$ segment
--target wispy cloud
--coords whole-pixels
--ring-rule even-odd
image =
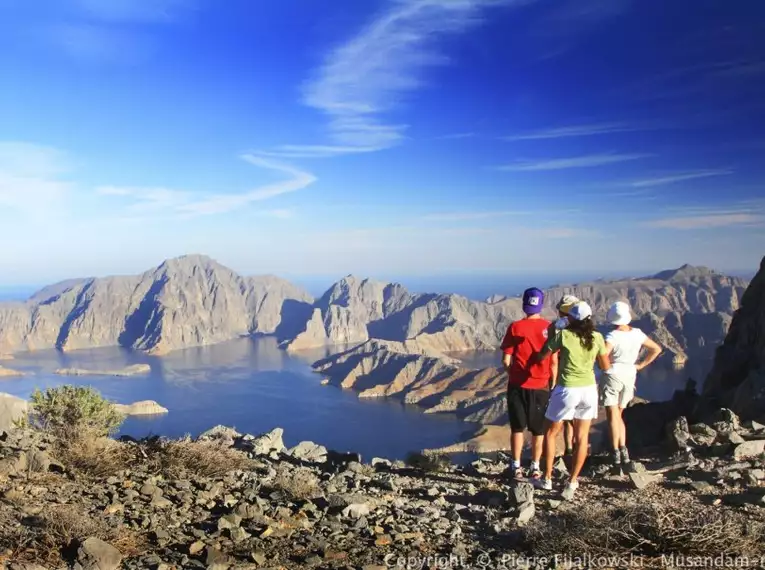
[[[547,171],[593,167],[640,159],[653,156],[649,154],[632,153],[628,154],[597,154],[574,157],[539,160],[536,161],[526,160],[499,166],[498,169],[505,171]]]
[[[27,143],[12,141],[4,142],[0,141],[0,204],[4,209],[8,209],[14,214],[38,218],[61,213],[67,197],[73,188],[73,184],[63,178],[73,167],[73,163],[66,153],[55,148]]]
[[[503,210],[498,210],[496,211],[480,211],[452,212],[436,213],[424,215],[421,219],[425,221],[439,222],[446,221],[469,221],[505,217],[509,216],[529,214],[531,212]]]
[[[253,203],[270,199],[285,194],[302,190],[317,181],[314,175],[286,164],[248,154],[240,158],[255,166],[288,175],[288,179],[239,193],[204,194],[165,188],[141,188],[106,186],[97,188],[97,193],[108,196],[131,199],[133,203],[128,206],[128,212],[135,216],[167,212],[184,217],[193,217],[227,213],[241,209]],[[279,218],[285,218],[292,215],[291,211],[284,209],[278,209],[261,212]]]
[[[671,184],[705,178],[732,174],[734,170],[726,169],[710,169],[681,173],[659,177],[637,180],[625,183],[624,186],[636,188],[646,188]]]
[[[765,223],[765,216],[751,213],[740,213],[726,214],[712,214],[706,215],[662,218],[645,223],[647,227],[681,230],[712,229],[724,227],[739,226],[759,226]]]
[[[632,132],[644,130],[648,130],[652,127],[644,126],[637,126],[616,122],[605,123],[574,125],[544,129],[502,137],[502,140],[511,141],[553,139],[573,137],[591,136],[627,132]]]
[[[434,136],[434,140],[454,140],[472,138],[476,136],[476,133],[472,132],[464,132],[462,133],[456,133],[443,135],[435,137]]]
[[[427,68],[448,63],[448,59],[438,48],[439,40],[449,34],[457,34],[478,23],[486,9],[496,5],[513,3],[518,0],[390,0],[386,9],[354,37],[331,52],[312,80],[304,87],[303,103],[325,114],[329,120],[329,144],[309,145],[285,145],[268,151],[268,156],[288,158],[313,158],[382,150],[399,144],[404,138],[408,124],[388,122],[384,115],[397,107],[404,95],[417,89],[423,84],[422,74]]]
[[[693,230],[714,229],[728,227],[756,228],[765,226],[765,200],[751,200],[732,204],[720,205],[713,207],[708,206],[672,208],[666,211],[667,215],[653,220],[648,220],[642,224],[647,227],[680,230]]]

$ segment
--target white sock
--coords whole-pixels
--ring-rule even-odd
[[[539,462],[535,461],[532,461],[530,465],[530,469],[533,471],[537,471],[541,469],[540,468]]]
[[[512,464],[512,468],[517,469],[521,467],[521,463],[520,460],[513,460]]]

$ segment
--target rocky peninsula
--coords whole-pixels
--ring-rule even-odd
[[[64,368],[55,370],[54,374],[66,376],[99,376],[128,377],[142,375],[148,375],[151,371],[151,366],[147,364],[134,364],[121,369],[115,370],[82,369],[78,368]]]

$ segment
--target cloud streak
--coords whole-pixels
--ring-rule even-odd
[[[765,221],[765,216],[749,213],[724,213],[705,215],[663,218],[645,223],[645,227],[679,230],[688,230],[713,229],[727,227],[742,226],[749,227],[762,225]]]
[[[646,158],[653,155],[648,154],[634,153],[627,154],[597,154],[574,157],[549,159],[533,161],[526,160],[499,166],[498,169],[504,171],[524,172],[564,170],[566,169],[595,167]]]
[[[104,186],[95,189],[99,195],[128,199],[132,199],[133,203],[128,206],[130,215],[145,215],[166,212],[183,217],[195,217],[229,213],[247,207],[253,203],[271,199],[281,195],[305,189],[316,181],[316,177],[312,174],[283,163],[250,154],[240,157],[245,161],[260,168],[288,175],[285,180],[261,186],[245,192],[235,193],[202,194],[166,188],[143,188]],[[291,211],[283,209],[268,210],[273,217],[286,218],[292,215]]]
[[[438,47],[438,41],[447,35],[460,33],[477,24],[485,10],[496,5],[511,4],[516,0],[390,0],[387,8],[355,36],[332,51],[311,81],[304,86],[303,103],[328,116],[329,144],[307,145],[284,145],[268,151],[267,156],[286,158],[319,158],[345,154],[378,151],[395,146],[404,140],[408,124],[387,121],[385,114],[395,109],[406,94],[423,86],[422,74],[428,68],[449,63]]]
[[[636,188],[647,188],[700,179],[712,177],[732,174],[733,170],[719,169],[709,169],[672,175],[633,181],[625,184],[625,186]]]
[[[573,125],[539,130],[502,137],[502,140],[509,141],[538,140],[603,135],[617,133],[632,132],[648,130],[652,127],[642,126],[632,126],[625,123],[613,122],[611,123],[604,123],[577,125]]]

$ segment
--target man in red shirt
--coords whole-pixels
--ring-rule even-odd
[[[540,289],[530,288],[523,293],[523,310],[527,317],[514,322],[509,326],[501,346],[503,353],[503,365],[508,374],[509,380],[507,393],[508,409],[511,431],[512,473],[517,480],[524,476],[521,466],[521,456],[524,440],[524,433],[527,428],[532,434],[530,478],[541,478],[541,472],[539,464],[543,449],[545,413],[549,397],[550,384],[557,375],[557,353],[539,363],[532,363],[532,357],[541,351],[548,337],[548,331],[551,323],[540,316],[544,301],[544,294]]]

